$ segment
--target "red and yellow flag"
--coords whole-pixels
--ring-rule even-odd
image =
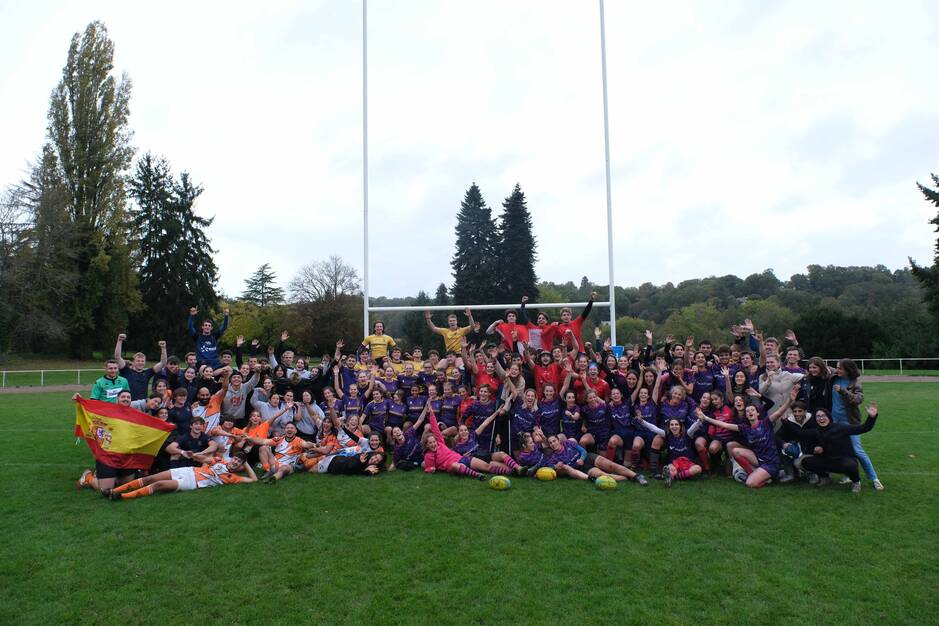
[[[163,421],[134,409],[96,400],[80,398],[76,402],[75,435],[85,440],[96,460],[114,468],[133,469],[148,469],[169,433],[174,430],[174,425]]]

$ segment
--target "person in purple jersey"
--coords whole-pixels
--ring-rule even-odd
[[[562,440],[556,436],[551,436],[546,440],[551,452],[548,462],[558,474],[578,479],[595,481],[599,477],[605,475],[617,481],[632,479],[642,485],[648,484],[645,478],[623,466],[595,454],[589,453],[573,439],[566,439]]]
[[[394,393],[398,388],[398,379],[393,367],[390,363],[387,363],[382,371],[382,376],[375,378],[375,385],[382,389],[384,393],[388,398],[392,397]]]
[[[664,437],[667,454],[667,465],[662,469],[666,487],[670,487],[673,480],[686,480],[701,475],[703,467],[694,461],[693,456],[694,444],[693,437],[703,424],[702,420],[696,420],[690,429],[686,430],[684,420],[674,417],[668,419],[665,423],[665,429],[658,428],[646,422],[642,422],[644,427],[654,431],[659,436]]]
[[[403,428],[394,425],[391,430],[391,439],[393,447],[393,459],[388,471],[398,469],[405,470],[420,469],[424,452],[421,446],[421,439],[420,432],[423,428],[428,408],[425,403],[425,409],[419,414],[414,423]]]
[[[527,473],[531,475],[541,467],[551,467],[549,456],[545,454],[541,444],[536,443],[532,434],[526,433],[520,433],[519,438],[519,442],[520,448],[517,460],[519,464],[527,469]]]
[[[563,434],[566,438],[578,439],[581,434],[581,407],[576,404],[576,394],[572,391],[566,391],[564,394],[564,403],[561,409],[561,423]]]
[[[391,431],[394,427],[403,427],[407,417],[407,406],[405,402],[405,397],[404,390],[398,389],[388,401],[388,413],[386,419],[386,441],[392,442]]]
[[[712,366],[708,364],[706,355],[700,351],[695,353],[691,376],[692,388],[691,396],[695,401],[699,401],[704,394],[708,393],[714,388],[715,382],[715,378]]]
[[[800,364],[803,357],[802,353],[799,347],[795,346],[791,346],[786,350],[785,357],[785,363],[781,370],[795,374],[806,374],[806,370],[802,368]]]
[[[713,389],[723,392],[725,388],[727,379],[730,375],[731,367],[731,350],[729,346],[725,345],[720,345],[717,350],[717,358],[711,366],[714,379],[713,384]]]
[[[759,378],[763,371],[754,361],[753,354],[745,351],[740,353],[739,360],[739,364],[737,370],[745,372],[747,385],[754,389],[758,389],[759,383]]]
[[[560,433],[561,429],[560,420],[561,406],[560,401],[556,396],[556,390],[554,385],[550,383],[546,383],[543,387],[543,399],[538,405],[538,411],[536,417],[536,423],[545,436],[556,435]]]
[[[607,457],[615,461],[618,453],[622,453],[627,442],[632,445],[635,435],[635,429],[632,419],[632,406],[623,401],[624,395],[619,387],[614,387],[610,390],[611,400],[609,407],[612,424],[612,433],[607,446]]]
[[[478,391],[478,399],[463,412],[463,423],[474,430],[490,416],[497,412],[497,403],[492,397],[492,391],[489,385],[483,384]],[[493,452],[495,444],[495,419],[489,421],[485,429],[476,433],[481,453],[489,454]]]
[[[406,362],[404,366],[404,370],[402,374],[398,376],[398,387],[404,390],[406,398],[410,397],[415,386],[419,386],[419,379],[414,370],[414,365],[410,362]]]
[[[599,451],[605,451],[611,434],[610,415],[609,407],[594,390],[590,389],[586,393],[586,405],[582,408],[583,432],[579,440],[580,445],[586,449],[595,449]]]
[[[323,389],[323,396],[324,400],[320,403],[320,407],[325,415],[329,414],[330,409],[334,410],[338,416],[344,411],[342,401],[337,398],[333,390],[327,387]]]
[[[454,393],[455,385],[449,381],[443,384],[443,395],[440,399],[440,410],[438,418],[442,424],[447,426],[444,430],[445,437],[447,429],[458,426],[458,415],[459,409],[462,399]]]
[[[513,387],[510,393],[509,401],[513,406],[511,421],[511,433],[512,443],[511,448],[513,452],[519,450],[520,443],[518,437],[519,433],[531,433],[538,424],[538,407],[535,388],[527,388],[520,398],[517,390]]]
[[[389,405],[381,390],[377,388],[372,391],[372,399],[363,410],[362,429],[363,434],[367,437],[374,433],[381,436],[385,433],[386,422]]]
[[[472,429],[465,424],[460,425],[458,432],[453,441],[452,449],[464,458],[471,457],[487,464],[488,468],[480,469],[483,465],[476,463],[470,465],[471,469],[482,472],[487,472],[495,474],[507,474],[513,471],[519,474],[524,473],[524,469],[509,455],[501,451],[488,452],[479,445],[479,437],[481,433],[485,432],[493,421],[507,412],[506,406],[502,405],[492,414]]]
[[[435,417],[439,416],[442,408],[442,399],[439,394],[438,387],[434,384],[432,384],[427,387],[427,402],[429,402],[431,412],[434,413]],[[446,429],[442,429],[444,436],[450,436],[446,431],[454,427],[450,427]],[[438,426],[443,426],[438,421]]]
[[[647,388],[643,387],[638,390],[637,399],[633,406],[632,419],[635,435],[633,439],[630,454],[630,465],[634,468],[639,466],[643,449],[648,450],[649,469],[654,475],[658,473],[659,457],[664,441],[652,431],[642,427],[642,420],[658,426],[658,405],[651,399],[652,392]]]
[[[750,405],[746,407],[746,423],[739,424],[720,422],[701,413],[698,417],[711,424],[725,429],[742,433],[749,447],[737,446],[733,447],[732,456],[748,475],[746,485],[750,488],[761,488],[778,475],[781,469],[781,461],[774,431],[774,425],[781,417],[789,412],[790,405],[798,397],[799,386],[795,385],[783,405],[777,408],[768,417],[762,417],[756,406]]]

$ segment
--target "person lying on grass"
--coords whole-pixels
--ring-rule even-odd
[[[202,488],[255,482],[257,478],[249,464],[245,463],[245,454],[238,453],[226,461],[219,457],[203,458],[207,462],[199,467],[187,467],[175,468],[128,482],[112,489],[109,496],[113,500],[126,500],[149,496],[157,492],[189,491]],[[244,469],[248,476],[237,474]]]
[[[601,456],[588,452],[573,439],[562,439],[558,436],[551,436],[547,438],[548,446],[552,452],[549,458],[549,464],[554,467],[558,474],[582,480],[594,481],[601,476],[608,476],[618,481],[632,479],[643,486],[648,483],[644,477],[623,466]]]

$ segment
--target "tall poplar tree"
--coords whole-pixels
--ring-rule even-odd
[[[516,184],[511,195],[505,199],[502,205],[504,209],[499,228],[499,235],[501,246],[497,280],[502,296],[506,302],[518,302],[524,294],[535,301],[538,295],[537,280],[534,266],[536,258],[536,241],[532,231],[532,222],[525,197],[519,184]]]
[[[114,46],[103,23],[95,21],[88,25],[84,32],[73,36],[61,80],[51,94],[47,129],[49,146],[56,160],[59,175],[68,194],[67,217],[73,228],[76,256],[74,270],[81,278],[77,289],[60,300],[59,305],[64,312],[71,354],[77,357],[90,357],[93,349],[111,343],[115,332],[126,327],[128,313],[140,308],[140,300],[132,270],[125,223],[126,177],[134,151],[130,144],[131,134],[128,123],[131,82],[125,75],[118,80],[112,75]]]
[[[486,205],[478,186],[474,182],[466,193],[457,217],[455,253],[451,262],[454,279],[452,294],[455,303],[461,305],[482,304],[497,301],[501,294],[498,286],[495,282],[497,267],[500,261],[498,257],[500,246],[499,232],[492,216],[490,207]]]

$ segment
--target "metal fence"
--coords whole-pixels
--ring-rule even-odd
[[[101,369],[39,369],[35,370],[0,370],[0,388],[13,387],[29,387],[55,385],[90,385],[103,374]],[[905,357],[899,358],[854,359],[862,373],[867,373],[871,375],[886,374],[939,375],[939,357]],[[836,365],[839,359],[824,359],[831,366]]]

